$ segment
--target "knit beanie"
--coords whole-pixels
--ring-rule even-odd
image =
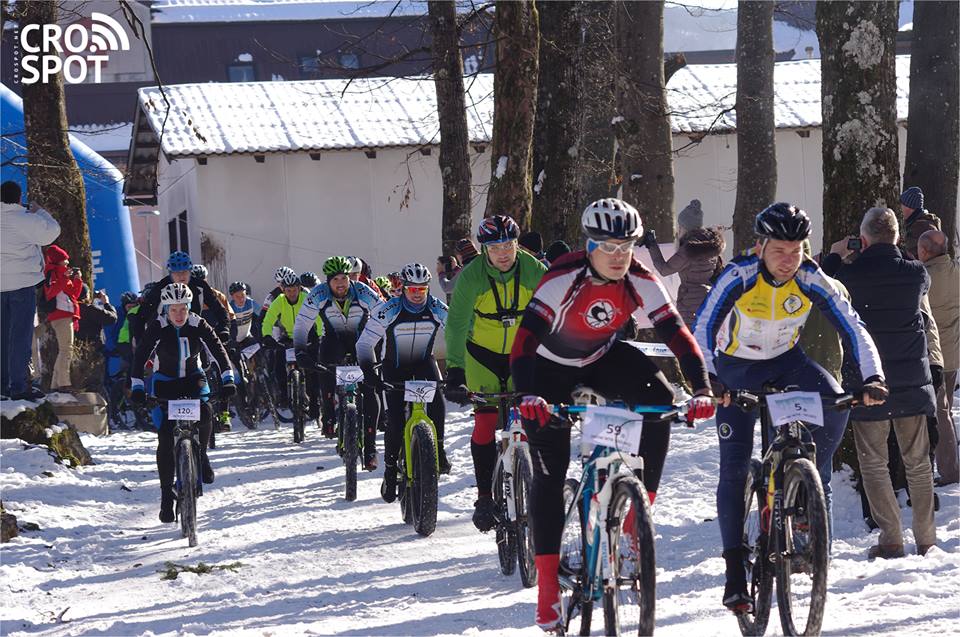
[[[900,197],[900,203],[907,207],[915,210],[924,208],[924,196],[921,188],[915,186],[911,186],[902,193]]]
[[[528,231],[520,236],[518,240],[518,244],[529,252],[537,256],[543,251],[543,240],[541,234],[535,231]]]
[[[677,217],[677,222],[679,226],[686,230],[703,227],[703,213],[700,200],[694,198],[685,208],[681,210]]]
[[[51,263],[54,264],[69,260],[69,256],[67,252],[56,244],[53,244],[46,248],[45,255],[47,263]]]
[[[568,244],[561,240],[556,240],[547,249],[545,255],[547,262],[551,263],[565,254],[569,253],[571,250]]]
[[[470,238],[463,238],[456,243],[455,250],[466,260],[475,257],[479,254],[476,247]]]

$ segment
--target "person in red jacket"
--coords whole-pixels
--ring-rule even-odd
[[[46,300],[56,304],[48,314],[46,319],[55,333],[58,345],[58,353],[51,381],[51,389],[70,388],[71,384],[70,370],[74,335],[80,316],[78,300],[82,289],[82,282],[79,268],[70,268],[68,253],[57,245],[51,245],[46,249],[44,273],[45,277],[44,295]]]

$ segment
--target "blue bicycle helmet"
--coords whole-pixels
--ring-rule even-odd
[[[173,272],[188,271],[192,269],[193,265],[192,259],[186,252],[180,251],[175,251],[170,254],[167,261],[167,268],[169,272]]]

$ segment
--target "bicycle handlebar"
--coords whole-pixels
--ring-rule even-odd
[[[761,404],[766,396],[780,394],[786,391],[769,388],[765,388],[759,391],[743,390],[736,390],[730,391],[731,404],[734,404],[744,411],[751,411]],[[861,403],[859,399],[851,394],[819,394],[824,408],[838,410],[849,409]]]
[[[405,381],[400,381],[396,382],[390,381],[380,381],[386,391],[405,391]],[[429,382],[436,382],[438,390],[446,385],[445,381],[437,381],[429,380]],[[422,380],[426,381],[429,379],[409,379],[412,380]]]

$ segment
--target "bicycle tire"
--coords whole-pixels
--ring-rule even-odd
[[[607,524],[610,534],[609,549],[614,556],[613,562],[616,585],[613,589],[606,587],[603,594],[605,629],[607,635],[636,634],[642,636],[654,633],[656,592],[656,561],[654,532],[648,496],[645,488],[637,478],[631,475],[617,477],[608,514]],[[625,532],[625,526],[634,528],[634,533]]]
[[[497,546],[500,571],[504,576],[509,576],[514,573],[517,563],[517,542],[516,533],[511,522],[503,514],[506,510],[506,499],[504,489],[504,477],[502,455],[497,461],[494,471],[492,487],[492,495],[497,516],[494,528]]]
[[[420,535],[426,537],[432,534],[436,527],[438,500],[438,473],[436,440],[432,428],[422,421],[413,426],[411,438],[411,464],[413,468],[413,481],[411,487],[412,514],[414,530]]]
[[[574,584],[572,588],[561,586],[561,602],[564,613],[564,634],[570,633],[570,625],[578,612],[580,616],[579,635],[590,635],[593,605],[592,599],[587,599],[581,590],[586,577],[584,558],[586,554],[586,542],[582,507],[577,505],[578,515],[567,524],[562,531],[559,569],[562,577],[570,579]],[[575,478],[566,478],[563,489],[563,509],[565,517],[573,505],[580,483]]]
[[[358,418],[356,405],[346,403],[344,407],[342,428],[343,460],[345,468],[345,500],[350,501],[355,501],[357,496],[357,475],[359,450],[358,445]]]
[[[272,390],[272,387],[265,371],[260,371],[258,367],[258,393],[274,423],[274,430],[280,429],[281,419]]]
[[[398,500],[400,504],[401,512],[401,516],[405,524],[413,525],[413,514],[410,491],[406,471],[406,460],[402,445],[398,462],[398,469],[399,473],[398,480]]]
[[[817,469],[808,458],[790,461],[784,473],[783,502],[783,530],[778,537],[776,579],[777,599],[782,628],[785,635],[820,635],[827,591],[828,549],[827,517],[825,497]],[[799,600],[809,598],[806,621],[798,621],[798,612],[802,607]],[[810,593],[795,594],[797,586],[809,582]],[[802,567],[801,573],[794,573],[796,567]],[[797,624],[803,624],[803,629],[799,630]]]
[[[537,573],[535,565],[535,554],[532,525],[528,507],[529,496],[532,485],[532,466],[529,451],[523,448],[517,448],[514,457],[514,469],[513,473],[515,506],[517,519],[515,524],[516,534],[517,559],[522,584],[526,589],[537,585]]]
[[[248,401],[238,395],[232,399],[237,414],[242,424],[248,429],[253,430],[257,429],[258,422],[255,413],[255,402],[252,407]],[[249,390],[249,385],[244,389]]]
[[[196,459],[196,452],[193,447],[193,441],[187,437],[178,442],[177,469],[179,481],[178,503],[177,503],[181,525],[181,536],[187,538],[190,547],[195,547],[198,543],[197,532],[196,489],[198,478],[198,471]]]
[[[304,440],[304,413],[301,399],[302,395],[300,391],[301,377],[301,373],[299,369],[294,368],[288,372],[288,403],[290,407],[293,419],[293,439],[295,444],[301,444]]]
[[[763,470],[759,460],[752,458],[744,489],[743,545],[748,552],[746,572],[754,607],[752,613],[745,613],[737,616],[741,634],[745,637],[761,637],[765,632],[768,624],[771,607],[773,587],[773,569],[769,557],[769,534],[762,533],[761,518],[761,511],[765,503],[766,495],[763,490]]]

